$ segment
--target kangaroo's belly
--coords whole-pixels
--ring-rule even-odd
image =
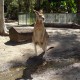
[[[42,31],[36,31],[35,34],[35,42],[41,42],[42,38],[43,38],[44,32]]]

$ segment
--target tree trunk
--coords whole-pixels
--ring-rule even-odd
[[[40,10],[40,6],[41,0],[36,0],[36,10]]]
[[[77,20],[77,24],[80,25],[80,0],[75,0],[77,9],[77,18],[76,16]]]
[[[77,8],[77,13],[80,13],[80,0],[75,0]]]
[[[0,0],[0,34],[3,35],[8,35],[6,26],[4,20],[4,0]]]
[[[30,1],[32,0],[27,0],[25,1],[26,11],[29,12],[30,8]]]

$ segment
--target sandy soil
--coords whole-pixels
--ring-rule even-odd
[[[43,66],[40,66],[40,68],[38,68],[36,72],[30,75],[34,78],[31,80],[80,80],[80,63],[78,58],[80,58],[78,54],[80,54],[80,30],[78,29],[66,29],[62,28],[62,29],[57,28],[59,29],[53,28],[47,28],[47,31],[49,35],[49,38],[48,47],[53,46],[54,46],[54,47],[53,51],[49,54],[48,53],[45,55],[43,56],[47,59],[45,60],[48,60],[48,58],[52,60],[53,60],[54,64],[48,62],[48,63]],[[18,63],[24,65],[25,65],[26,61],[31,57],[32,57],[36,55],[34,51],[34,47],[32,43],[25,43],[17,44],[19,43],[10,42],[10,40],[8,36],[6,37],[4,36],[0,36],[0,71],[3,71],[13,66],[14,63]],[[42,50],[38,48],[39,54],[38,52],[38,56],[42,51]],[[58,58],[60,62],[61,60],[61,63],[57,61],[57,63],[55,63]],[[77,57],[74,55],[78,55]],[[62,54],[63,56],[60,55]]]

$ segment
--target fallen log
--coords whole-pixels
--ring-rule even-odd
[[[11,41],[19,42],[28,41],[32,41],[33,29],[32,28],[22,27],[13,27],[9,29],[9,37]]]

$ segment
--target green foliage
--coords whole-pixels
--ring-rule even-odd
[[[74,0],[3,0],[5,1],[5,5],[6,17],[13,19],[17,18],[19,12],[25,12],[26,13],[33,12],[33,9],[42,9],[45,11],[43,12],[47,12],[62,13],[66,13],[64,12],[71,13],[76,13],[77,9],[76,6],[76,2],[75,4]]]
[[[18,11],[18,6],[19,8],[18,4],[18,0],[5,0],[5,7],[7,7],[6,17],[10,18],[11,19],[17,19]]]
[[[59,13],[63,12],[72,13],[76,13],[77,9],[76,10],[76,5],[74,0],[51,0],[50,5],[52,6],[50,7],[53,12],[59,12],[57,13],[61,12]]]
[[[70,12],[75,13],[76,13],[77,10],[76,5],[74,1],[75,0],[68,0],[66,2],[67,4],[67,8],[68,12],[72,13]]]

